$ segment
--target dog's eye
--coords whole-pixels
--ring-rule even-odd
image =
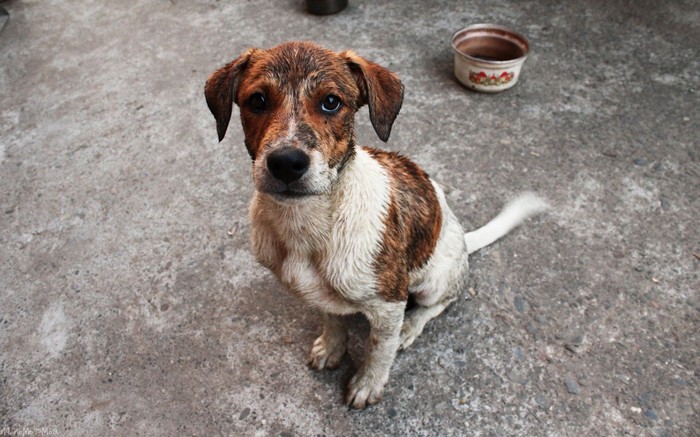
[[[334,95],[327,95],[324,99],[321,105],[321,108],[324,113],[331,114],[338,112],[341,106],[341,101],[339,97]]]
[[[249,109],[255,113],[260,113],[264,112],[267,108],[267,103],[266,99],[264,95],[260,93],[253,93],[248,99],[247,104]]]

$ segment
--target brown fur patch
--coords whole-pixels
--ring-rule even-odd
[[[402,106],[404,88],[397,76],[392,72],[380,66],[357,55],[351,51],[347,51],[340,54],[346,59],[360,92],[361,99],[358,106],[369,104],[370,121],[381,140],[386,142],[390,136],[391,128]]]
[[[402,301],[408,298],[409,273],[423,266],[433,253],[440,234],[442,222],[442,214],[435,190],[426,173],[406,157],[396,153],[367,148],[365,149],[389,171],[391,182],[391,201],[386,220],[386,228],[381,249],[375,263],[375,267],[379,280],[379,294],[387,301]]]
[[[217,123],[217,131],[220,142],[224,138],[231,116],[233,103],[238,103],[234,101],[241,73],[246,67],[251,54],[256,50],[250,49],[237,58],[216,71],[210,76],[205,85],[205,95],[208,106],[215,118]]]

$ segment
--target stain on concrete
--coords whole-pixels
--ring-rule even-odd
[[[43,314],[39,328],[40,342],[50,357],[55,358],[59,356],[65,347],[69,339],[70,322],[66,317],[62,303],[56,303],[47,309]]]

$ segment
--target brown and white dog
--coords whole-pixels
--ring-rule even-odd
[[[347,330],[344,315],[363,313],[371,325],[364,362],[349,383],[346,402],[359,410],[380,400],[398,349],[409,348],[429,320],[437,316],[457,298],[467,279],[468,254],[495,241],[529,216],[546,208],[544,201],[528,193],[508,205],[493,221],[476,231],[466,234],[449,208],[442,189],[412,161],[395,153],[355,145],[354,115],[360,107],[368,103],[371,122],[379,137],[386,142],[403,101],[403,85],[394,73],[349,51],[336,53],[307,42],[289,42],[267,50],[251,49],[212,74],[205,86],[206,101],[217,122],[219,141],[225,136],[234,103],[239,106],[246,147],[252,159],[255,191],[250,210],[252,248],[258,261],[273,272],[285,287],[322,313],[324,329],[312,346],[308,363],[315,369],[336,368],[346,352]],[[408,297],[412,295],[418,306],[405,313]]]

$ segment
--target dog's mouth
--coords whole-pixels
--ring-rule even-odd
[[[289,190],[286,190],[279,193],[277,193],[283,197],[298,198],[306,197],[314,194],[306,192],[301,192]]]
[[[311,197],[315,195],[315,193],[305,192],[296,191],[287,189],[285,190],[273,193],[269,193],[275,198],[279,200],[294,200],[303,199]]]
[[[271,178],[262,178],[261,180],[257,180],[255,185],[258,192],[265,194],[275,201],[285,203],[296,202],[315,197],[323,193],[306,184],[300,183],[284,184]]]

